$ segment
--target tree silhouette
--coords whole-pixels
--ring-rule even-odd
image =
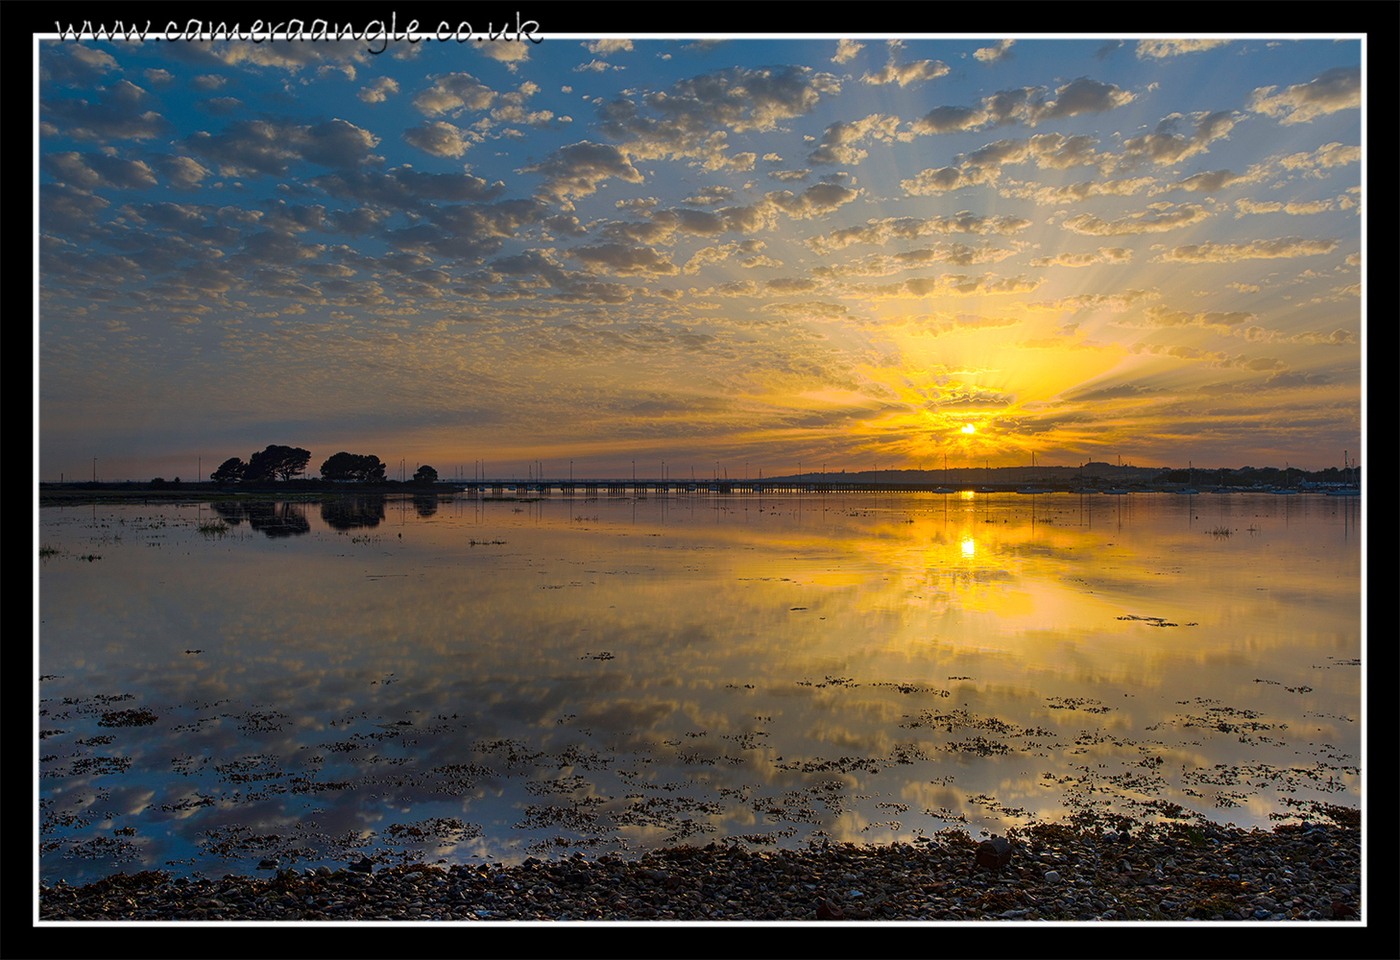
[[[432,484],[437,482],[438,478],[438,474],[435,468],[425,464],[419,467],[413,478],[414,483],[427,484]]]
[[[252,455],[244,472],[243,481],[265,481],[275,479],[288,480],[304,471],[310,459],[311,453],[305,449],[279,445],[270,445],[263,450]]]
[[[321,466],[320,472],[323,479],[337,481],[377,482],[385,480],[385,465],[375,455],[356,455],[341,451],[328,458]]]
[[[239,457],[231,457],[222,463],[210,476],[211,482],[220,483],[233,483],[243,479],[247,465]]]

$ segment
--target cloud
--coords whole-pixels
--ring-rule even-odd
[[[731,188],[720,185],[708,185],[701,188],[691,196],[684,199],[684,203],[702,206],[716,205],[732,201],[734,192]]]
[[[380,142],[375,135],[344,120],[335,119],[312,125],[256,120],[235,122],[218,135],[196,130],[184,142],[184,146],[196,155],[215,166],[223,176],[285,176],[293,162],[303,161],[333,168],[354,168],[369,159],[369,150]]]
[[[151,156],[150,162],[171,188],[180,192],[198,190],[204,178],[210,175],[211,171],[189,157],[165,155]]]
[[[1337,247],[1339,241],[1335,239],[1309,240],[1293,237],[1287,237],[1269,240],[1257,240],[1246,243],[1210,243],[1176,247],[1159,258],[1165,262],[1232,262],[1251,259],[1291,258],[1329,253]]]
[[[1183,311],[1172,310],[1163,306],[1151,306],[1144,311],[1143,316],[1148,326],[1157,327],[1167,327],[1189,325],[1193,326],[1230,328],[1257,320],[1256,314],[1241,311],[1227,312],[1214,311],[1194,314]]]
[[[305,68],[369,62],[376,55],[371,53],[369,45],[360,41],[320,39],[315,42],[268,42],[226,41],[214,42],[194,41],[181,45],[183,53],[193,61],[229,67],[267,67],[279,69],[294,74]]]
[[[1016,403],[1016,394],[999,392],[992,390],[971,390],[958,393],[953,393],[930,400],[924,405],[933,410],[945,409],[958,410],[995,410],[1009,408]],[[998,326],[1004,325],[998,322]]]
[[[901,87],[938,78],[947,75],[951,69],[943,61],[925,59],[906,63],[895,63],[892,59],[886,66],[874,73],[866,73],[861,80],[868,85],[882,85],[896,83]]]
[[[740,132],[773,130],[779,121],[809,113],[824,95],[834,95],[841,89],[836,77],[816,72],[807,67],[788,65],[757,68],[734,67],[676,82],[668,89],[651,92],[634,100],[623,98],[609,103],[601,115],[603,130],[618,139],[668,140],[721,130]],[[642,114],[642,107],[659,116],[650,119]]]
[[[1112,158],[1094,151],[1095,138],[1085,135],[1038,134],[1026,139],[1004,139],[989,143],[975,151],[955,156],[951,165],[940,169],[926,169],[913,178],[901,181],[901,185],[907,192],[917,195],[931,195],[971,186],[995,183],[1005,165],[1033,162],[1041,169],[1064,169],[1085,165],[1105,166],[1113,163]]]
[[[304,243],[287,233],[270,231],[259,231],[247,236],[240,252],[234,256],[236,261],[248,260],[278,266],[302,260],[316,259],[325,251],[324,245]]]
[[[1174,164],[1188,158],[1208,151],[1210,143],[1216,139],[1227,138],[1234,125],[1243,119],[1243,115],[1232,111],[1219,111],[1212,113],[1193,113],[1194,128],[1190,136],[1178,133],[1178,128],[1189,118],[1179,113],[1174,113],[1162,119],[1152,133],[1129,139],[1124,142],[1125,157],[1148,160],[1159,165]]]
[[[848,315],[849,309],[844,305],[820,301],[806,301],[794,303],[774,303],[766,305],[765,309],[774,313],[799,319],[840,319]],[[800,292],[795,290],[788,292]]]
[[[468,134],[452,124],[445,121],[425,121],[417,126],[404,131],[402,135],[404,141],[433,156],[454,158],[462,155],[472,143],[479,139],[479,135]]]
[[[993,46],[975,50],[973,54],[974,58],[983,63],[995,63],[1011,58],[1010,48],[1016,41],[1012,39],[1003,39]]]
[[[414,107],[426,116],[431,117],[460,113],[464,111],[485,111],[494,104],[498,95],[496,91],[483,84],[470,74],[455,72],[434,77],[432,85],[416,94],[412,100]]]
[[[538,128],[547,128],[555,115],[550,110],[529,111],[524,108],[524,101],[537,92],[538,87],[532,83],[526,82],[517,90],[501,94],[499,103],[491,111],[491,119],[503,123],[516,123]],[[568,118],[562,118],[562,122],[568,122]]]
[[[40,115],[72,138],[83,141],[104,141],[110,139],[151,139],[161,136],[169,128],[166,120],[154,110],[155,100],[147,91],[125,80],[119,80],[108,87],[97,87],[95,100],[72,98],[40,98]]]
[[[935,108],[910,125],[914,132],[924,134],[954,133],[978,128],[990,122],[989,114],[979,108],[943,105]]]
[[[895,140],[899,120],[897,116],[872,114],[862,119],[848,123],[838,121],[829,125],[825,130],[816,149],[809,154],[808,159],[810,163],[853,165],[866,157],[867,153],[853,145],[869,140]]]
[[[362,171],[343,171],[312,178],[307,183],[332,196],[362,204],[375,204],[399,210],[419,210],[437,201],[460,203],[485,201],[497,198],[506,188],[502,182],[489,183],[484,179],[463,173],[431,173],[404,166],[384,172]]]
[[[115,57],[105,50],[78,42],[65,42],[43,41],[44,48],[40,63],[40,79],[46,84],[59,84],[79,86],[98,84],[106,74],[120,69]]]
[[[1101,247],[1096,253],[1061,253],[1051,256],[1033,258],[1027,262],[1034,267],[1058,266],[1081,267],[1104,263],[1125,263],[1130,261],[1132,254],[1130,249]]]
[[[819,253],[842,249],[854,243],[881,245],[893,241],[962,233],[978,235],[1011,235],[1022,231],[1031,225],[1029,220],[1010,216],[985,216],[963,211],[953,215],[931,218],[892,218],[868,221],[866,225],[839,229],[824,236],[811,237],[806,243]]]
[[[1019,122],[1026,126],[1034,126],[1044,121],[1091,113],[1105,112],[1133,102],[1135,95],[1112,84],[1081,77],[1056,89],[1052,100],[1046,87],[1027,87],[1003,90],[982,99],[974,107],[942,106],[936,108],[911,124],[913,132],[923,134],[951,133]]]
[[[1121,312],[1142,301],[1154,299],[1157,295],[1150,291],[1138,289],[1130,289],[1120,294],[1084,294],[1048,301],[1036,301],[1020,305],[1025,309],[1038,312],[1056,312],[1106,309],[1112,312]]]
[[[526,226],[541,220],[544,209],[539,202],[531,200],[508,199],[490,205],[480,204],[428,207],[420,213],[421,219],[411,226],[381,233],[383,238],[394,250],[459,260],[475,261],[497,252],[505,239],[516,237]]]
[[[478,43],[476,46],[479,53],[486,57],[505,64],[508,70],[515,73],[519,64],[528,61],[531,43],[527,41],[520,41]]]
[[[859,276],[883,276],[940,262],[961,266],[998,262],[1013,255],[1013,251],[983,245],[974,247],[963,244],[939,244],[933,247],[914,250],[892,255],[879,254],[845,261],[831,266],[817,266],[812,269],[812,275],[827,279],[840,279]]]
[[[1254,202],[1247,199],[1240,199],[1235,202],[1236,207],[1239,212],[1235,215],[1237,219],[1243,216],[1253,214],[1264,214],[1282,211],[1283,203],[1277,201],[1259,202]]]
[[[714,211],[697,210],[688,208],[673,208],[659,211],[644,211],[648,219],[642,222],[615,221],[595,229],[600,238],[630,243],[672,243],[674,233],[711,238],[730,232],[742,232],[749,223],[746,217],[732,218],[727,207]]]
[[[357,94],[357,98],[366,104],[383,103],[388,97],[399,94],[399,84],[390,77],[380,77],[370,84],[362,88]]]
[[[1201,52],[1229,44],[1232,41],[1225,39],[1145,39],[1137,41],[1136,54],[1139,59],[1162,59],[1190,53]]]
[[[719,246],[706,247],[697,249],[683,268],[683,272],[687,275],[697,274],[704,265],[711,263],[722,262],[730,258],[738,247],[738,243],[729,243]]]
[[[642,174],[635,168],[626,152],[615,146],[585,141],[581,141],[556,150],[544,161],[521,168],[520,173],[536,173],[544,176],[544,181],[540,188],[540,193],[558,202],[567,210],[573,210],[569,199],[593,194],[603,181],[614,177],[629,183],[642,183]]]
[[[1293,202],[1285,204],[1283,208],[1284,212],[1291,215],[1307,215],[1321,213],[1333,208],[1332,202],[1327,200],[1319,200],[1308,202]]]
[[[916,277],[890,285],[871,287],[860,287],[853,285],[853,290],[859,293],[882,299],[924,298],[930,296],[980,296],[1031,292],[1039,286],[1042,281],[1021,276],[1001,278],[994,274],[971,276],[955,274],[943,274],[937,277]]]
[[[55,179],[85,190],[91,190],[100,186],[121,189],[145,189],[157,185],[156,177],[150,166],[144,162],[126,160],[103,153],[79,154],[75,152],[45,154],[41,161],[41,169]]]
[[[862,49],[864,45],[855,41],[847,39],[839,39],[835,55],[831,58],[832,62],[839,63],[844,63],[850,60]]]
[[[573,68],[574,72],[584,72],[601,73],[608,70],[623,70],[625,67],[608,63],[604,61],[596,59],[586,63],[577,65]]]
[[[1174,208],[1169,204],[1151,204],[1148,210],[1136,213],[1111,221],[1106,221],[1093,214],[1082,214],[1066,219],[1063,223],[1064,228],[1077,233],[1095,236],[1121,236],[1160,232],[1190,226],[1208,219],[1211,214],[1199,206],[1183,205]]]
[[[78,236],[84,236],[94,229],[94,219],[98,213],[110,205],[106,200],[82,189],[61,182],[40,185],[40,227],[46,232]]]
[[[777,295],[790,295],[809,292],[821,285],[817,281],[805,278],[798,278],[786,277],[770,279],[763,282],[763,287],[767,292]],[[842,307],[842,313],[846,308]]]
[[[824,182],[816,184],[799,194],[794,194],[790,191],[776,191],[765,194],[765,201],[778,207],[795,219],[808,219],[824,215],[855,199],[860,190],[847,188],[836,182]]]
[[[1083,181],[1058,187],[1042,187],[1036,184],[1023,184],[1004,189],[1007,196],[1028,197],[1041,205],[1055,205],[1078,202],[1095,196],[1126,196],[1134,194],[1155,183],[1151,177],[1103,181]]]
[[[1309,122],[1316,117],[1347,109],[1360,107],[1361,94],[1360,71],[1358,67],[1339,67],[1327,71],[1307,83],[1290,86],[1276,94],[1277,87],[1272,86],[1257,88],[1249,98],[1248,108],[1278,119],[1285,125]]]
[[[634,50],[631,39],[616,39],[601,39],[581,44],[589,52],[599,56],[606,56],[618,52],[626,52]]]
[[[1334,201],[1325,200],[1283,203],[1275,201],[1256,203],[1243,198],[1234,202],[1237,209],[1236,219],[1253,214],[1263,214],[1281,212],[1292,215],[1307,215],[1325,212],[1334,208]]]
[[[635,159],[698,158],[705,170],[751,170],[757,158],[754,152],[727,155],[729,133],[773,130],[779,121],[810,112],[822,96],[839,92],[839,82],[835,77],[796,66],[753,68],[736,67],[679,81],[665,90],[620,96],[599,106],[598,129]]]
[[[619,243],[574,246],[564,255],[582,262],[586,268],[619,276],[647,276],[672,275],[680,272],[676,265],[649,247],[631,246]]]
[[[212,116],[227,116],[239,111],[244,107],[243,102],[234,97],[217,97],[205,100],[196,104],[196,108]]]
[[[739,261],[739,265],[747,269],[754,269],[764,267],[769,267],[774,268],[784,266],[783,262],[774,259],[765,255],[755,255],[743,259]]]
[[[1229,169],[1219,171],[1198,173],[1165,186],[1163,190],[1179,189],[1193,192],[1212,193],[1241,182],[1249,182],[1255,178],[1235,174]]]
[[[1297,153],[1280,159],[1279,163],[1287,169],[1304,171],[1307,175],[1319,178],[1323,176],[1322,169],[1360,162],[1361,152],[1359,147],[1333,142],[1319,148],[1311,153]]]
[[[1127,54],[1085,67],[1102,40],[1064,47],[1033,40],[910,41],[880,50],[878,40],[745,42],[691,61],[665,42],[597,40],[564,41],[564,60],[531,54],[515,76],[439,44],[420,44],[415,61],[365,53],[244,58],[236,65],[198,45],[56,44],[41,77],[42,290],[53,326],[42,345],[56,396],[90,370],[113,379],[125,367],[176,360],[203,370],[220,401],[239,402],[226,381],[274,351],[319,351],[323,364],[373,360],[374,379],[413,368],[440,385],[461,383],[463,368],[490,370],[502,384],[527,382],[543,356],[627,360],[644,392],[678,376],[706,391],[759,383],[770,353],[858,376],[889,358],[891,376],[985,365],[957,349],[1053,335],[1065,349],[1086,337],[1117,355],[1135,336],[1207,346],[1224,331],[1238,349],[1265,327],[1287,363],[1325,364],[1341,390],[1358,338],[1355,262],[1360,151],[1354,134],[1280,122],[1243,106],[1251,89],[1312,78],[1351,49],[1316,43],[1319,68],[1289,75],[1251,42],[1198,56]],[[1015,363],[999,381],[944,382],[903,405],[906,417],[941,390],[947,404],[1018,404]],[[1196,112],[1226,88],[1180,87],[1200,66],[1228,62],[1242,81],[1228,111]],[[1220,276],[1164,280],[1147,260],[1230,264]],[[558,364],[547,397],[581,396],[596,375]],[[1195,388],[1196,379],[1171,382],[1173,363],[1150,370],[1164,397]],[[628,64],[628,74],[568,71],[591,58]],[[703,348],[704,365],[640,364]],[[581,111],[589,131],[565,137],[560,113]],[[1009,51],[1017,79],[987,82]],[[961,141],[916,139],[939,127],[968,133]],[[1265,258],[1321,253],[1296,269]],[[542,406],[531,400],[516,410],[531,422]],[[1060,67],[1020,76],[1031,60]],[[1264,213],[1309,221],[1233,219]],[[889,344],[922,338],[903,356]],[[1285,237],[1300,226],[1323,240]],[[1333,126],[1356,113],[1318,118]]]
[[[1111,40],[1106,42],[1095,51],[1095,58],[1101,62],[1107,59],[1114,53],[1123,46],[1123,41],[1117,40]]]

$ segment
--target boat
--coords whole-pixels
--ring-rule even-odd
[[[1034,482],[1029,486],[1020,488],[1016,491],[1019,494],[1042,494],[1054,492],[1051,488],[1036,486]],[[1032,470],[1034,478],[1035,460],[1034,450],[1032,453]]]
[[[1121,487],[1121,471],[1122,467],[1121,462],[1121,454],[1119,457],[1119,466],[1120,476],[1119,478],[1120,486],[1103,491],[1107,495],[1119,496],[1131,493],[1128,489]]]
[[[1193,465],[1188,461],[1190,472],[1187,488],[1175,492],[1179,494],[1197,495],[1198,491],[1194,487],[1194,474]]]
[[[957,492],[947,486],[947,476],[946,453],[944,459],[944,483],[939,487],[932,489],[931,492],[937,494],[949,494]]]
[[[984,465],[986,472],[987,482],[977,491],[983,493],[991,493],[998,492],[998,490],[990,485],[990,472],[989,461],[985,461]]]
[[[1339,488],[1333,489],[1327,491],[1327,496],[1360,496],[1359,484],[1356,479],[1352,471],[1352,468],[1348,460],[1348,451],[1344,451],[1344,464],[1346,465],[1347,479],[1347,486]]]
[[[1274,494],[1281,495],[1292,495],[1297,492],[1288,487],[1288,478],[1289,466],[1286,461],[1284,484],[1284,489],[1276,489],[1272,491]]]

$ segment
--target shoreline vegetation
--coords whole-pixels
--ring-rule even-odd
[[[1317,804],[1316,819],[1276,826],[1270,831],[1199,822],[1141,825],[1118,831],[1112,819],[1014,828],[1003,838],[975,838],[955,829],[886,845],[822,843],[795,850],[752,850],[740,844],[671,847],[628,858],[614,853],[590,860],[580,853],[553,861],[530,857],[518,865],[417,863],[377,866],[366,859],[339,869],[268,868],[268,876],[176,877],[161,871],[117,874],[76,887],[61,880],[39,886],[39,919],[46,922],[291,921],[803,922],[808,921],[1058,921],[1231,922],[1330,921],[1362,923],[1360,811]]]
[[[154,481],[39,483],[38,506],[76,505],[107,502],[188,502],[201,500],[286,499],[316,500],[347,495],[429,495],[448,496],[475,493],[488,500],[536,499],[542,495],[593,497],[602,493],[641,495],[656,493],[656,481],[594,480],[570,481],[567,487],[553,480],[542,489],[538,480],[340,482],[306,479],[263,484],[222,484],[211,482]],[[1018,492],[1026,480],[950,481],[952,487],[931,479],[903,479],[857,480],[823,477],[819,479],[773,478],[763,481],[763,493],[778,496],[798,493],[843,495],[869,492],[898,493]],[[1103,493],[1112,488],[1113,493],[1224,493],[1277,492],[1275,485],[1231,484],[1188,491],[1185,482],[1134,481],[1123,487],[1097,479],[1080,482],[1073,478],[1035,481],[1049,486],[1034,493]],[[666,493],[674,495],[718,493],[724,495],[750,495],[758,490],[760,481],[700,480],[689,484],[669,480]],[[1316,480],[1288,491],[1325,493],[1335,489],[1360,490]]]

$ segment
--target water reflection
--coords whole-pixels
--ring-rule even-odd
[[[306,515],[307,505],[302,503],[244,501],[224,501],[209,504],[210,509],[231,527],[237,527],[246,521],[251,529],[271,537],[288,537],[309,533],[311,528]]]
[[[332,530],[341,531],[356,530],[376,527],[385,520],[385,495],[366,494],[336,497],[322,501],[320,505],[320,517]]]
[[[1359,775],[1360,566],[1354,503],[1321,498],[1132,496],[822,497],[543,498],[533,502],[359,497],[308,504],[209,505],[234,528],[243,521],[267,537],[203,537],[188,508],[43,511],[41,541],[63,551],[41,568],[41,812],[44,873],[72,878],[119,869],[253,870],[264,856],[311,866],[359,857],[502,858],[725,839],[756,845],[820,838],[881,842],[955,825],[974,831],[1107,808],[1146,821],[1179,804],[1192,816],[1259,824],[1309,813],[1309,802],[1357,803]]]

